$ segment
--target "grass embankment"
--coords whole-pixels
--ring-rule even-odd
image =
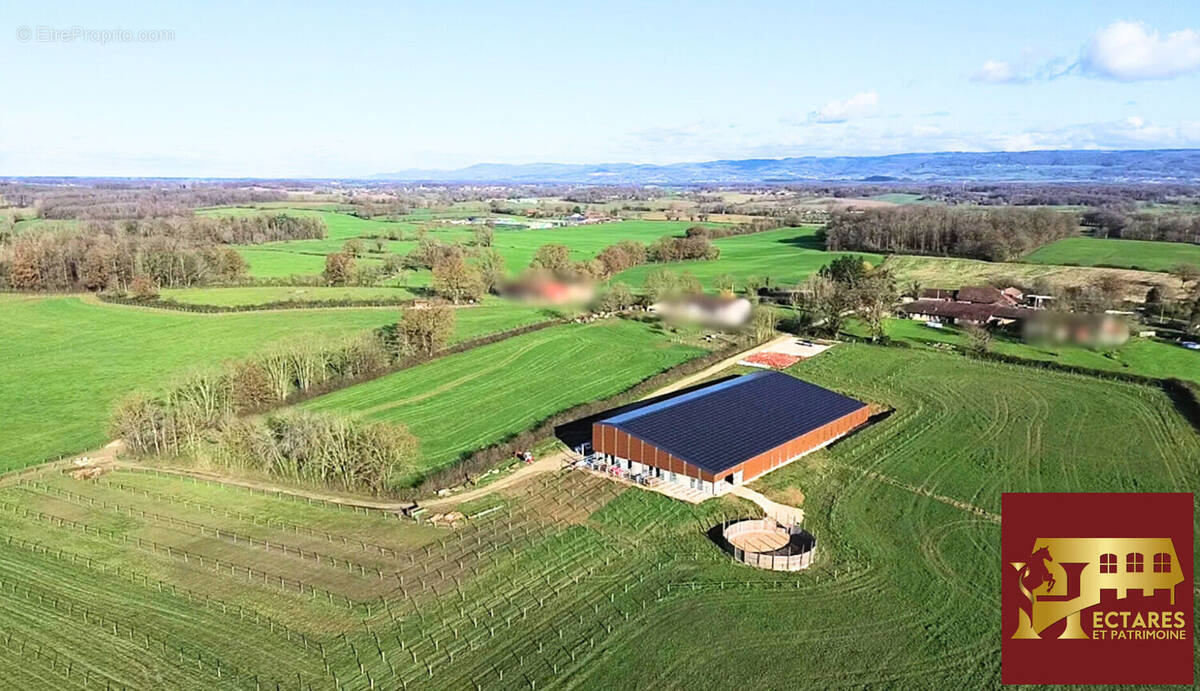
[[[838,256],[845,254],[854,254],[876,265],[883,260],[879,255],[856,253],[828,252],[816,235],[817,227],[810,226],[801,228],[787,228],[719,239],[714,242],[721,249],[720,258],[712,261],[693,261],[664,264],[651,264],[634,267],[615,276],[612,281],[628,283],[636,288],[641,286],[649,273],[659,268],[665,268],[677,272],[687,271],[696,276],[706,288],[713,289],[717,277],[728,274],[738,282],[752,276],[769,280],[774,286],[799,283]]]
[[[0,550],[0,626],[10,636],[0,655],[0,677],[24,688],[62,688],[111,686],[194,689],[309,684],[314,688],[622,687],[634,678],[648,687],[709,688],[731,679],[769,689],[851,686],[991,688],[999,685],[999,527],[994,521],[1003,491],[1197,491],[1200,474],[1200,439],[1156,388],[916,350],[846,344],[791,369],[795,375],[896,410],[890,417],[753,485],[775,498],[805,496],[806,525],[818,537],[818,562],[808,573],[772,573],[734,564],[704,534],[724,518],[753,515],[755,509],[729,498],[694,506],[578,473],[549,473],[501,491],[501,510],[452,530],[163,477],[119,471],[91,484],[48,475],[31,484],[0,489]],[[26,540],[50,546],[31,550]]]
[[[1200,245],[1185,243],[1082,237],[1062,239],[1039,248],[1025,257],[1024,261],[1037,264],[1048,264],[1111,267],[1150,271],[1169,271],[1178,264],[1185,263],[1200,266]]]
[[[342,309],[230,314],[197,314],[96,304],[74,297],[43,297],[0,295],[0,470],[28,465],[64,454],[87,450],[107,442],[106,427],[111,406],[132,390],[154,389],[185,370],[253,354],[272,344],[294,338],[308,341],[353,334],[397,321],[399,312],[386,309]],[[455,340],[468,339],[545,319],[541,309],[509,305],[459,309]]]
[[[1053,362],[1064,365],[1152,377],[1185,379],[1200,383],[1200,352],[1190,351],[1176,344],[1148,338],[1133,338],[1125,345],[1114,348],[1088,348],[1073,345],[1047,346],[1032,345],[1001,334],[994,334],[991,346],[992,351],[999,354],[1027,359]],[[920,322],[906,319],[889,319],[884,328],[890,338],[916,346],[930,348],[946,345],[965,348],[968,340],[959,326],[947,326],[941,329],[930,328]],[[867,337],[867,331],[861,323],[851,322],[845,330],[852,335]]]
[[[402,422],[419,438],[425,466],[417,470],[422,473],[444,466],[466,452],[481,448],[532,426],[556,412],[617,393],[654,374],[707,352],[701,347],[672,342],[654,326],[627,320],[612,320],[591,324],[567,324],[512,338],[441,359],[326,395],[303,404],[308,409],[349,414],[370,421]]]

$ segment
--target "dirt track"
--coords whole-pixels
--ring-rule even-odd
[[[661,395],[687,387],[699,382],[735,365],[739,361],[750,355],[796,337],[789,335],[783,335],[769,341],[741,352],[723,360],[701,371],[685,377],[675,382],[646,395],[642,398],[649,398]]]

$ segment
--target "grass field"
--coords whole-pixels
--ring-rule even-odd
[[[256,313],[197,314],[96,304],[73,297],[44,298],[0,295],[0,470],[29,465],[58,455],[88,450],[107,442],[106,428],[111,405],[134,389],[153,389],[184,370],[247,355],[272,343],[292,338],[314,340],[359,332],[395,322],[399,311],[388,309],[321,309]],[[456,338],[465,339],[544,319],[539,309],[504,305],[459,310]]]
[[[305,402],[306,408],[352,414],[367,420],[404,423],[419,439],[427,471],[444,465],[469,452],[532,426],[551,415],[572,406],[613,395],[656,373],[706,352],[698,347],[674,343],[650,325],[626,320],[613,320],[592,324],[567,324],[524,335],[464,352]]]
[[[1032,345],[998,334],[993,338],[992,349],[996,353],[1035,360],[1050,361],[1065,365],[1163,378],[1180,378],[1200,383],[1200,352],[1190,351],[1172,343],[1145,338],[1135,338],[1119,348],[1091,349],[1078,346],[1045,347]],[[884,328],[892,339],[923,347],[933,347],[940,343],[961,347],[968,341],[959,327],[947,326],[942,329],[933,329],[918,321],[903,319],[889,319]],[[859,323],[850,322],[845,332],[861,336],[867,336],[866,328]]]
[[[652,264],[635,267],[617,275],[611,280],[625,282],[639,288],[644,282],[646,275],[658,268],[666,268],[676,272],[690,271],[708,288],[712,288],[717,277],[727,273],[739,281],[751,276],[767,279],[774,285],[797,284],[836,257],[846,253],[833,253],[825,251],[821,242],[815,238],[816,227],[781,229],[720,239],[715,241],[721,252],[719,260],[682,262],[658,265]],[[883,258],[877,255],[854,253],[873,263],[880,263]]]
[[[1168,271],[1178,264],[1187,263],[1200,266],[1200,245],[1185,243],[1082,237],[1074,237],[1060,240],[1039,248],[1025,257],[1025,261],[1038,264],[1047,264],[1114,267],[1148,271]]]
[[[364,301],[385,300],[406,300],[415,297],[410,291],[396,287],[311,287],[289,286],[251,286],[247,287],[209,287],[160,290],[160,297],[182,303],[227,306],[240,306],[287,301],[307,302],[337,300],[360,300]]]
[[[818,536],[818,562],[800,574],[763,572],[731,562],[704,534],[724,518],[754,515],[755,509],[730,498],[693,506],[574,472],[548,474],[501,491],[499,511],[451,530],[146,473],[117,472],[86,483],[51,473],[0,489],[0,618],[0,677],[20,688],[181,688],[457,688],[625,688],[633,678],[644,687],[701,689],[737,683],[759,688],[991,688],[999,685],[998,516],[1002,491],[1196,491],[1200,468],[1200,439],[1156,389],[924,351],[844,344],[792,369],[799,376],[896,410],[889,418],[754,483],[759,490],[783,499],[803,492],[808,528]]]
[[[325,222],[327,229],[327,239],[342,241],[350,238],[371,235],[387,236],[391,232],[414,233],[421,226],[410,222],[396,222],[366,219],[332,211],[303,208],[289,208],[269,207],[265,210],[260,208],[232,207],[213,207],[196,212],[202,215],[219,216],[255,215],[265,213],[277,214],[282,213],[295,216],[309,216],[321,218]]]
[[[333,212],[287,209],[288,213],[317,216],[325,220],[329,233],[325,239],[296,240],[236,247],[248,264],[252,277],[277,277],[320,274],[324,268],[324,255],[339,251],[347,239],[369,235],[383,235],[398,231],[410,237],[422,226],[416,221],[393,222],[363,219]],[[694,223],[678,221],[631,221],[614,223],[546,229],[509,230],[502,227],[496,229],[494,247],[504,258],[509,272],[514,275],[526,267],[540,246],[553,243],[568,245],[573,260],[591,259],[606,246],[628,239],[649,244],[665,235],[679,235]],[[431,230],[431,236],[446,242],[460,242],[473,238],[474,228],[470,226],[443,226]],[[384,253],[404,254],[418,246],[415,240],[384,240]],[[260,213],[257,209],[205,209],[206,214],[220,215],[225,212]],[[380,255],[369,252],[359,259],[360,265],[380,262]],[[364,250],[374,250],[376,241],[364,238]]]
[[[528,266],[538,248],[547,244],[563,244],[569,248],[573,261],[592,259],[604,248],[623,240],[634,240],[648,245],[664,235],[679,235],[694,223],[678,221],[645,221],[631,220],[622,222],[548,229],[496,229],[493,246],[504,258],[509,273],[515,275]],[[324,218],[329,229],[329,236],[324,239],[298,240],[237,247],[239,252],[250,266],[250,275],[256,277],[275,277],[320,274],[324,268],[324,255],[339,251],[348,238],[370,234],[386,235],[389,231],[400,230],[410,236],[417,230],[419,224],[408,222],[369,221],[341,214],[324,212],[306,212]],[[446,226],[433,230],[430,236],[445,242],[460,242],[473,238],[474,228],[470,226]],[[415,240],[385,240],[383,252],[404,254],[418,246]],[[360,265],[380,262],[381,255],[370,252],[359,258]],[[366,251],[375,249],[375,240],[363,240]]]
[[[897,279],[904,282],[915,281],[927,288],[956,288],[966,285],[990,284],[1012,282],[1029,286],[1040,280],[1058,288],[1087,285],[1101,276],[1112,275],[1126,282],[1126,299],[1142,301],[1150,287],[1158,286],[1168,295],[1173,295],[1179,290],[1179,281],[1162,273],[1121,269],[997,262],[956,258],[906,255],[890,255],[884,264]]]

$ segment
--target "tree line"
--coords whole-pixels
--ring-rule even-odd
[[[248,268],[243,258],[226,243],[245,244],[325,236],[325,227],[322,219],[279,214],[241,217],[182,217],[86,223],[81,230],[63,229],[21,233],[0,244],[0,288],[34,291],[102,290],[117,293],[127,292],[138,282],[155,288],[185,287],[243,280]]]
[[[444,242],[429,236],[423,237],[415,248],[403,257],[402,264],[405,269],[428,269],[432,271],[431,288],[436,295],[456,303],[481,299],[485,294],[501,292],[507,277],[506,263],[503,256],[491,246],[493,235],[490,228],[477,230],[473,245]],[[561,280],[582,280],[603,281],[629,268],[650,262],[658,263],[719,258],[719,249],[705,236],[663,236],[649,246],[636,241],[624,240],[604,248],[591,260],[572,260],[568,246],[552,242],[539,247],[525,269],[529,272],[551,276]],[[332,281],[342,274],[347,258],[330,256],[327,260],[326,276]]]
[[[828,249],[835,251],[855,250],[882,253],[898,253],[955,256],[1006,262],[1049,242],[1076,234],[1077,221],[1074,216],[1046,209],[973,209],[926,206],[904,206],[835,213],[823,230]]]
[[[185,183],[153,181],[83,180],[61,181],[49,178],[46,184],[19,182],[0,183],[0,194],[7,203],[34,210],[34,217],[47,219],[108,220],[190,215],[196,207],[247,204],[286,200],[288,195],[283,188],[272,189],[259,185],[250,188],[241,183]]]
[[[1098,208],[1085,211],[1082,215],[1082,224],[1093,228],[1095,237],[1192,243],[1200,245],[1200,215],[1176,213],[1146,213],[1126,214],[1113,209]]]

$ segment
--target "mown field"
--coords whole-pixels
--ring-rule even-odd
[[[1148,271],[1169,271],[1178,264],[1187,263],[1200,266],[1200,244],[1083,237],[1062,239],[1039,248],[1025,257],[1024,261],[1039,264],[1047,264],[1114,267]]]
[[[98,304],[76,297],[43,297],[0,295],[0,470],[32,464],[58,455],[88,450],[107,442],[106,427],[111,405],[131,391],[153,389],[189,368],[216,364],[226,359],[246,356],[269,345],[290,339],[318,340],[343,336],[396,322],[399,311],[388,309],[323,309],[227,314],[196,314]],[[456,339],[466,339],[545,319],[541,310],[522,306],[502,305],[459,310]]]
[[[1190,351],[1174,343],[1147,338],[1134,338],[1121,347],[1092,349],[1079,346],[1037,346],[998,334],[993,337],[992,350],[996,353],[1035,360],[1044,360],[1072,366],[1161,378],[1180,378],[1200,383],[1200,352]],[[890,338],[920,347],[936,347],[941,343],[963,348],[967,343],[967,339],[960,328],[953,326],[936,329],[928,327],[921,322],[904,319],[889,319],[884,328]],[[847,325],[845,332],[863,337],[869,335],[863,325],[853,321]]]
[[[89,483],[50,473],[0,488],[0,627],[0,677],[21,688],[309,688],[627,688],[631,682],[657,688],[990,688],[999,685],[998,518],[1002,491],[1195,491],[1200,470],[1200,438],[1156,389],[916,350],[844,345],[794,368],[796,375],[896,410],[884,421],[767,477],[755,487],[782,500],[803,499],[808,526],[818,537],[818,564],[801,574],[769,573],[732,563],[705,534],[724,518],[755,515],[754,508],[729,498],[696,507],[571,471],[547,474],[500,491],[499,510],[449,529],[140,472],[116,472]]]
[[[303,405],[309,409],[348,414],[372,421],[403,422],[420,440],[426,471],[446,465],[464,452],[475,450],[534,425],[557,412],[579,404],[613,395],[660,371],[708,352],[700,347],[673,342],[654,326],[627,320],[611,320],[590,324],[567,324],[515,337],[460,353],[313,399]]]
[[[1030,286],[1039,281],[1044,281],[1054,288],[1087,285],[1103,276],[1115,276],[1126,284],[1126,300],[1142,301],[1151,287],[1157,286],[1167,295],[1175,295],[1179,288],[1179,281],[1170,276],[1156,272],[1093,267],[1049,265],[1008,262],[992,262],[979,260],[943,257],[904,255],[890,255],[884,264],[898,280],[905,282],[915,281],[925,288],[944,288],[955,289],[964,285],[994,284],[1010,282]]]
[[[667,268],[676,272],[688,271],[697,277],[705,287],[711,289],[717,277],[727,274],[740,281],[752,276],[769,280],[774,285],[797,284],[841,254],[854,254],[876,264],[882,261],[882,256],[859,253],[836,253],[824,251],[823,243],[816,238],[816,226],[788,228],[720,239],[714,241],[721,251],[719,260],[679,262],[663,265],[642,265],[618,274],[611,280],[625,282],[640,288],[648,274],[658,268]]]

